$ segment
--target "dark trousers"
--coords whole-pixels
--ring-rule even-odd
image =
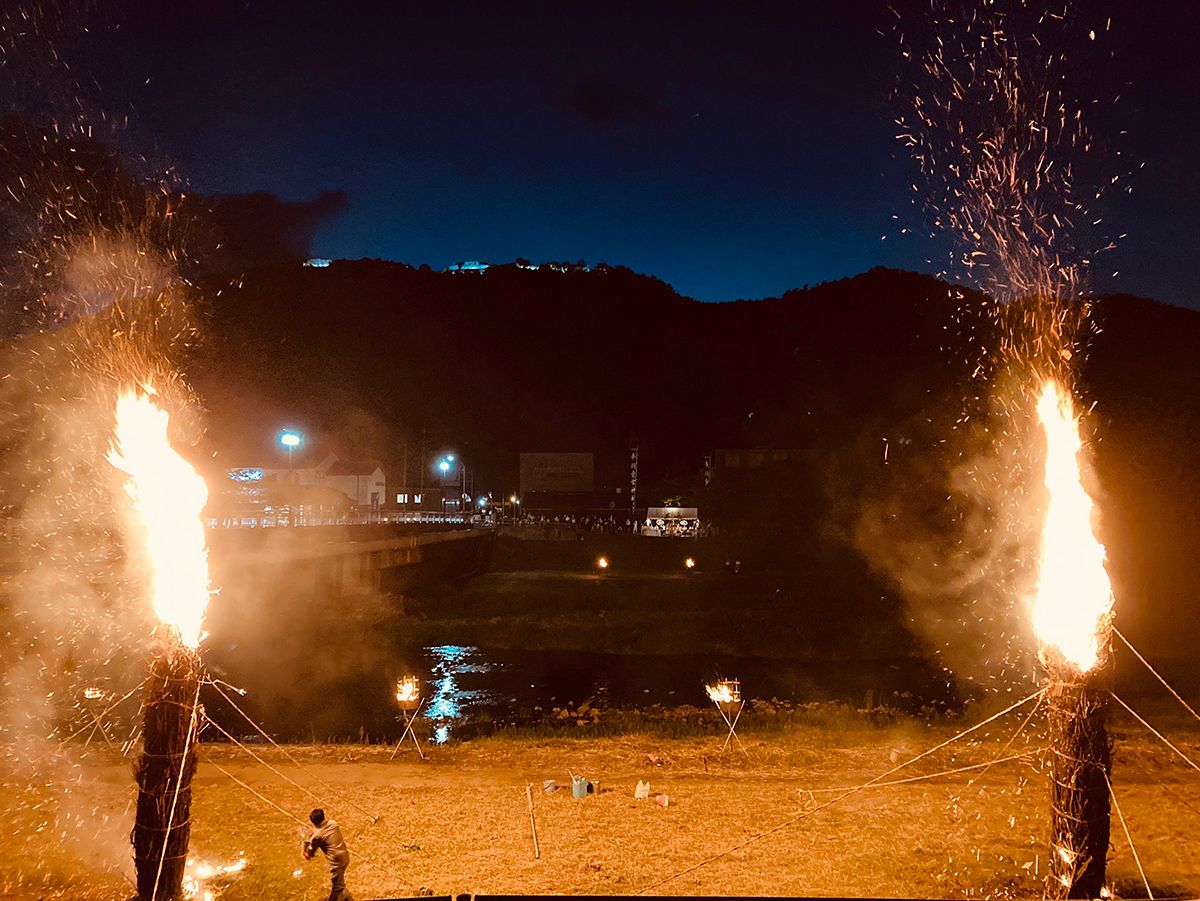
[[[354,901],[353,897],[346,887],[345,882],[345,876],[346,864],[336,863],[330,863],[331,890],[328,901]]]

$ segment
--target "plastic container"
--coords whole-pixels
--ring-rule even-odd
[[[588,793],[589,782],[584,776],[573,776],[572,793],[573,798],[578,799],[584,799]]]

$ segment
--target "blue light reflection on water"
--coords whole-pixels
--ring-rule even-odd
[[[453,721],[463,719],[469,708],[498,700],[493,692],[483,689],[462,687],[461,677],[483,676],[498,669],[497,664],[483,660],[477,647],[469,646],[445,645],[423,649],[430,659],[430,673],[431,700],[422,715],[436,723],[431,740],[435,744],[445,743],[450,737]]]
[[[507,724],[537,720],[538,713],[582,701],[624,707],[708,705],[703,684],[719,674],[737,674],[753,698],[778,698],[803,702],[834,700],[857,702],[868,689],[877,697],[890,692],[901,706],[901,692],[911,692],[914,704],[924,703],[923,698],[945,698],[946,686],[939,673],[921,662],[863,664],[843,661],[789,661],[697,655],[667,655],[645,656],[583,653],[578,651],[513,651],[454,645],[422,647],[423,695],[428,700],[420,715],[429,728],[431,743],[439,744]]]

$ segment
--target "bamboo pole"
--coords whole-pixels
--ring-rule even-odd
[[[538,840],[535,815],[532,797],[532,784],[527,784],[526,793],[528,807],[530,818],[532,840],[535,855],[535,859],[540,859],[540,850]]]
[[[197,727],[196,707],[202,672],[199,654],[170,639],[164,652],[153,657],[143,692],[142,751],[134,768],[138,789],[135,823],[131,837],[133,843],[138,897],[142,901],[173,901],[183,897],[182,888],[190,833],[191,785],[196,766],[195,742]]]

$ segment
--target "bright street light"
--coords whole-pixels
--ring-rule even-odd
[[[289,472],[292,470],[292,462],[293,452],[295,448],[301,445],[303,437],[299,432],[289,429],[285,429],[280,434],[278,439],[280,444],[288,449]]]

